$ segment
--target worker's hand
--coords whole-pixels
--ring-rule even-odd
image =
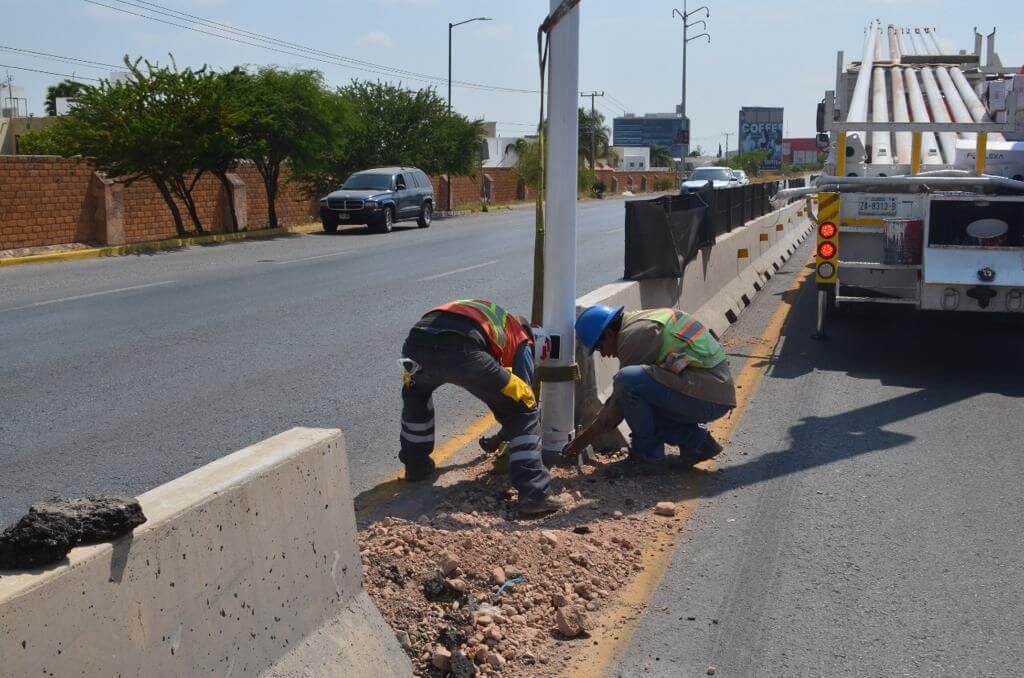
[[[582,436],[578,436],[564,446],[561,452],[562,458],[569,458],[578,456],[586,448],[588,443]]]
[[[489,437],[485,436],[480,438],[478,442],[483,451],[489,453],[493,453],[497,451],[503,441],[499,433]]]

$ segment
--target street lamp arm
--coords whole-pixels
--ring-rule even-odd
[[[694,14],[702,10],[706,12],[706,18],[710,18],[710,12],[707,6],[702,6],[694,10],[690,11],[685,14],[684,18],[688,18],[689,16]]]
[[[699,20],[695,22],[691,24],[691,23],[686,24],[687,29],[697,25],[698,24],[702,24],[702,30],[706,31],[707,27],[705,20]]]
[[[709,44],[711,43],[711,36],[707,33],[706,32],[696,36],[688,38],[687,42],[695,40],[700,38],[701,37],[706,37]]]
[[[672,13],[672,17],[679,16],[684,22],[685,24],[685,15],[677,9],[673,8]]]
[[[489,21],[493,19],[486,17],[475,17],[460,22],[454,23],[449,23],[449,28],[453,28],[464,24],[476,21]]]

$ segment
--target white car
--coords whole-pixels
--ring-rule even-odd
[[[725,167],[701,167],[694,170],[688,179],[681,182],[680,187],[680,193],[683,194],[704,189],[710,180],[714,189],[730,188],[740,186],[732,169]]]
[[[744,170],[734,169],[733,172],[736,178],[739,185],[749,185],[750,181]]]

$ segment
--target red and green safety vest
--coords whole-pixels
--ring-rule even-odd
[[[721,346],[704,325],[687,313],[673,308],[663,308],[634,313],[630,319],[641,319],[650,320],[663,325],[662,341],[657,360],[658,365],[677,374],[689,367],[709,369],[715,367],[727,359]]]
[[[530,337],[517,318],[492,302],[476,299],[456,300],[437,307],[432,311],[441,311],[458,314],[472,319],[478,323],[484,331],[488,346],[487,351],[505,367],[512,368],[516,352],[522,343],[532,344]]]

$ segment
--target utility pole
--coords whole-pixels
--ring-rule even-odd
[[[545,182],[546,188],[543,289],[543,325],[553,339],[558,336],[558,352],[541,361],[537,371],[542,384],[541,395],[542,449],[545,459],[557,459],[574,430],[575,352],[576,248],[579,120],[578,109],[580,4],[560,13],[564,0],[550,0],[550,16],[558,14],[560,18],[549,31],[548,138],[546,144]]]
[[[589,92],[580,92],[581,97],[591,97],[591,152],[591,169],[594,170],[596,165],[596,133],[597,129],[595,125],[596,117],[595,98],[605,96],[604,90],[600,92],[594,91]]]
[[[672,13],[673,18],[677,16],[682,20],[683,28],[683,36],[682,45],[683,49],[682,64],[682,76],[680,114],[683,122],[687,127],[687,132],[689,132],[686,104],[687,62],[687,46],[690,41],[705,37],[710,45],[711,37],[707,30],[707,24],[705,20],[697,20],[691,23],[689,18],[703,10],[708,20],[710,16],[710,12],[707,6],[702,6],[692,11],[687,10],[687,0],[684,0],[684,7],[681,13],[678,9],[673,8]],[[688,30],[700,23],[704,32],[688,38]],[[688,145],[684,152],[688,150]]]
[[[721,134],[726,138],[725,149],[725,154],[723,157],[725,162],[729,161],[728,160],[729,141],[729,137],[735,134],[730,132],[726,132]]]

